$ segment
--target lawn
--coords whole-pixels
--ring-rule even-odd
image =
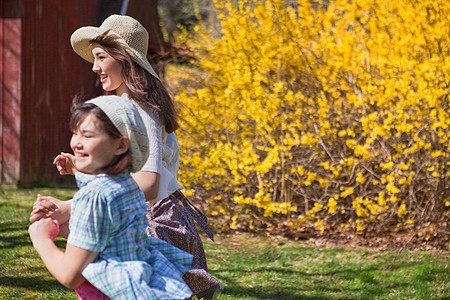
[[[379,251],[357,247],[318,247],[309,243],[293,241],[280,237],[236,234],[232,235],[216,235],[216,244],[204,239],[210,271],[226,285],[225,289],[220,299],[450,299],[450,256],[448,251]],[[48,273],[31,244],[27,231],[29,213],[37,193],[50,195],[65,199],[69,199],[75,191],[70,189],[17,189],[0,190],[0,299],[77,299],[74,292],[63,287]],[[58,246],[64,247],[64,240],[57,239]]]

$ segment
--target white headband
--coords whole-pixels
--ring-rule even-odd
[[[97,97],[86,102],[87,103],[91,103],[97,106],[105,113],[122,135],[127,136],[130,140],[130,149],[132,161],[131,172],[136,172],[140,170],[148,159],[149,151],[147,131],[144,123],[136,107],[131,101],[121,97],[113,95],[106,95]]]

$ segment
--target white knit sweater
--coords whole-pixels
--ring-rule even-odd
[[[168,134],[159,120],[158,116],[150,109],[144,109],[135,103],[143,120],[146,127],[149,140],[149,157],[147,161],[144,165],[141,171],[149,171],[161,174],[160,175],[160,181],[159,192],[156,201],[167,197],[176,190],[184,188],[177,182],[177,177],[179,165],[179,145],[175,133]]]

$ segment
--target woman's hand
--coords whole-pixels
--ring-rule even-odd
[[[77,170],[75,167],[75,156],[71,154],[60,152],[62,153],[55,158],[53,163],[57,168],[61,176],[62,175],[74,175]]]
[[[45,196],[38,194],[36,201],[33,206],[33,209],[30,216],[30,222],[33,223],[43,218],[51,218],[58,221],[60,225],[61,224],[65,223],[70,219],[71,200],[66,201],[62,201],[53,197]]]
[[[38,221],[30,225],[28,230],[30,237],[33,242],[39,240],[47,239],[51,239],[53,241],[59,233],[59,224],[57,220],[54,220],[50,218],[43,218]]]

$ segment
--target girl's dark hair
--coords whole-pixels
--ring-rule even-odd
[[[69,125],[72,132],[76,132],[82,121],[90,114],[94,115],[99,121],[98,123],[99,129],[104,130],[111,139],[118,139],[123,136],[104,112],[94,104],[82,102],[79,98],[74,98],[71,109],[71,116]],[[131,167],[131,153],[130,150],[118,156],[108,165],[97,171],[100,173],[104,173],[110,175],[118,175]]]
[[[105,33],[90,41],[91,45],[96,43],[102,46],[109,55],[119,62],[122,68],[122,76],[125,84],[130,92],[130,98],[143,107],[152,109],[157,112],[159,119],[165,127],[166,130],[169,134],[179,128],[178,117],[173,101],[162,82],[148,72],[133,60],[120,43],[117,36],[109,34],[107,30]],[[115,94],[112,91],[106,94]]]

